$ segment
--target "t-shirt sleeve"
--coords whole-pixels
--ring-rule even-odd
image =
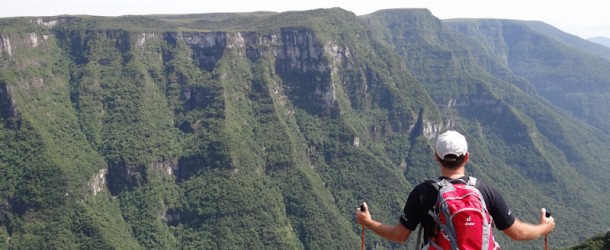
[[[488,199],[486,200],[489,211],[494,221],[495,225],[497,229],[502,230],[509,228],[515,222],[515,218],[506,202],[500,193],[494,188],[482,182],[480,188],[481,191],[486,193]]]
[[[407,201],[403,209],[403,211],[399,220],[402,225],[411,230],[415,230],[420,222],[421,218],[420,209],[421,211],[423,200],[423,196],[422,189],[425,188],[421,185],[416,186],[408,196]]]

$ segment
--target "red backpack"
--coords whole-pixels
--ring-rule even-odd
[[[476,183],[477,179],[473,177],[468,177],[468,182],[458,179],[450,181],[446,179],[440,179],[433,181],[429,181],[438,191],[438,196],[436,204],[428,213],[433,217],[436,223],[436,236],[430,239],[422,249],[437,249],[468,250],[475,249],[479,250],[500,249],[492,234],[492,218],[489,213],[483,197],[480,192],[476,187]]]

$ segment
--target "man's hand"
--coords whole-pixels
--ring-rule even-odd
[[[364,212],[363,210],[362,212],[360,207],[357,208],[356,214],[356,218],[358,223],[366,227],[371,220],[371,216],[369,212],[368,206],[365,201],[362,205],[365,209]]]
[[[545,208],[542,208],[540,212],[540,218],[539,223],[540,225],[544,225],[545,232],[544,234],[550,233],[550,232],[554,230],[555,226],[554,218],[552,216],[546,217],[546,215],[547,213]]]
[[[400,223],[398,223],[394,226],[384,224],[377,221],[373,220],[369,212],[368,206],[365,201],[362,205],[365,209],[362,212],[360,206],[356,211],[356,218],[358,223],[367,228],[386,239],[399,243],[405,242],[413,231],[408,229]]]

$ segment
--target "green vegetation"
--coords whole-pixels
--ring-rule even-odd
[[[472,155],[468,172],[494,184],[504,195],[519,218],[535,223],[539,207],[551,209],[560,224],[551,241],[553,248],[573,245],[604,230],[610,222],[607,202],[598,198],[607,195],[608,159],[599,158],[609,150],[606,118],[601,117],[610,75],[595,65],[607,65],[606,59],[592,58],[541,34],[509,22],[494,21],[484,26],[490,31],[465,36],[455,30],[480,24],[467,20],[447,26],[426,10],[385,10],[362,17],[337,8],[297,12],[218,13],[212,14],[106,17],[74,16],[0,19],[0,38],[11,43],[0,43],[0,74],[0,155],[0,249],[82,248],[89,249],[210,249],[254,248],[277,249],[358,249],[360,226],[355,223],[354,210],[360,202],[367,201],[375,219],[395,224],[411,187],[438,174],[431,143],[437,134],[451,127],[467,134]],[[540,249],[542,242],[513,242],[496,232],[504,248]],[[368,232],[366,245],[370,248],[403,248]],[[558,103],[544,91],[549,82],[562,85],[564,102]],[[539,49],[529,51],[535,41],[518,39],[520,31],[537,38]],[[597,88],[584,93],[575,78]],[[504,38],[496,25],[511,29],[512,35]],[[586,119],[580,121],[568,114],[582,111]]]
[[[580,244],[566,249],[573,250],[582,250],[587,249],[594,250],[605,250],[610,249],[610,231],[607,232],[602,234],[600,234],[595,236],[587,240]]]

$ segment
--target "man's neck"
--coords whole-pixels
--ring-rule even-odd
[[[454,174],[452,175],[443,175],[441,176],[446,177],[453,180],[465,176],[465,174]]]
[[[443,167],[441,167],[441,176],[446,177],[452,179],[456,179],[465,176],[465,169],[463,166],[456,169],[447,169]]]

